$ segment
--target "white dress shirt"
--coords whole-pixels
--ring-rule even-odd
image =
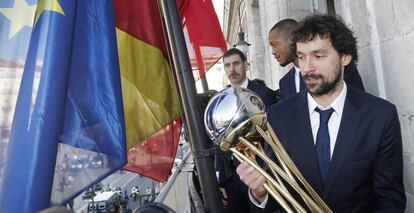
[[[247,79],[246,77],[242,84],[238,85],[241,87],[247,89],[249,79],[248,81],[248,77]],[[232,87],[235,87],[233,86],[235,85],[231,84]]]
[[[248,83],[248,79],[246,78],[242,84],[241,83],[240,87],[245,88],[247,89]]]
[[[316,107],[322,110],[326,110],[331,108],[335,109],[331,116],[328,122],[328,128],[330,139],[330,153],[331,159],[334,150],[341,120],[347,91],[347,87],[344,81],[344,86],[340,94],[329,106],[324,108],[318,104],[312,96],[308,93],[307,95],[309,111],[311,125],[313,137],[315,145],[316,145],[316,140],[318,129],[319,129],[320,119],[319,112],[315,111]]]
[[[316,145],[316,141],[317,133],[319,128],[320,118],[319,114],[316,110],[315,112],[316,106],[322,110],[333,108],[334,110],[328,122],[328,129],[330,137],[330,152],[331,160],[333,154],[340,125],[347,92],[347,87],[344,81],[344,86],[339,96],[327,107],[323,107],[319,105],[311,95],[307,93],[308,106],[309,112],[312,131],[314,144]],[[254,198],[249,189],[249,198],[253,204],[260,208],[265,208],[268,200],[268,194],[264,200],[260,205]]]
[[[301,76],[300,71],[300,69],[298,67],[294,66],[295,72],[295,83],[296,93],[299,93],[300,91],[300,74]]]

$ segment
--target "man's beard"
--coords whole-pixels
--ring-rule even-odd
[[[304,80],[308,79],[306,78],[322,79],[322,83],[318,86],[319,85],[314,86],[315,89],[311,88],[307,85],[309,93],[312,95],[317,96],[321,96],[329,93],[337,86],[341,79],[341,66],[339,65],[336,69],[334,79],[330,81],[329,80],[325,80],[322,75],[318,74],[305,74],[303,77]]]
[[[279,64],[281,67],[284,67],[292,62],[293,62],[294,58],[293,57],[289,57],[289,58]]]

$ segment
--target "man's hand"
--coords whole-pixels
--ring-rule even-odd
[[[266,189],[264,188],[265,180],[264,176],[261,175],[254,167],[250,165],[246,162],[243,162],[238,166],[236,170],[240,178],[251,190],[252,195],[253,195],[257,202],[261,203],[265,200],[267,193]]]

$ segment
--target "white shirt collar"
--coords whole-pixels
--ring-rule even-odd
[[[331,108],[333,108],[338,115],[341,116],[343,111],[345,101],[347,92],[347,86],[345,82],[344,81],[344,86],[340,94],[329,106],[324,108],[325,107],[320,106],[310,94],[311,93],[307,93],[307,98],[308,102],[309,112],[311,114],[314,112],[316,107],[321,108],[319,109],[325,110]]]
[[[297,66],[293,66],[295,70],[295,75],[299,75],[300,73],[300,68],[296,67]]]
[[[242,84],[241,83],[240,87],[245,88],[247,88],[248,84],[248,79],[246,78]]]
[[[294,66],[295,72],[295,85],[296,93],[299,93],[300,91],[300,69],[298,67]]]

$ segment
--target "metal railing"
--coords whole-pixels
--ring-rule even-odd
[[[191,154],[190,150],[188,150],[180,164],[176,168],[164,187],[156,198],[154,202],[161,203],[171,208],[176,212],[191,212],[204,213],[203,203],[194,185],[193,180],[194,163]]]

